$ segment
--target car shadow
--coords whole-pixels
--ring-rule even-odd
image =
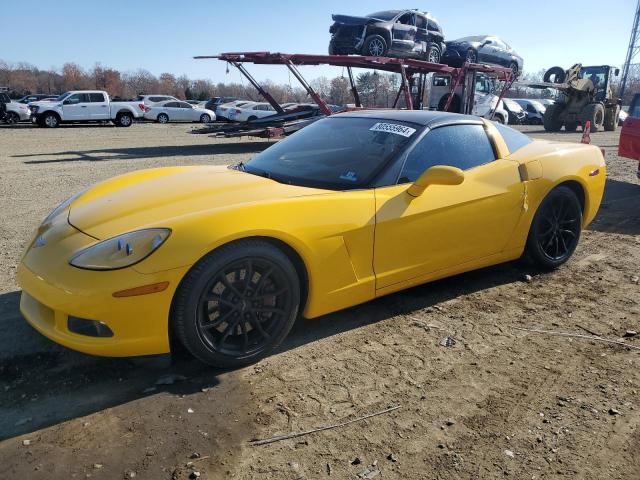
[[[599,212],[594,220],[588,228],[590,230],[611,233],[616,233],[635,236],[640,234],[640,210],[637,205],[640,205],[640,185],[616,180],[608,179],[606,182],[605,191]]]
[[[85,150],[71,150],[58,152],[38,154],[26,154],[14,155],[13,158],[49,157],[45,160],[25,160],[24,164],[38,164],[61,163],[79,161],[100,161],[123,160],[132,160],[148,158],[186,156],[193,157],[223,154],[233,154],[256,153],[260,152],[272,145],[274,141],[254,141],[246,142],[234,142],[199,145],[139,147]],[[54,156],[67,156],[71,158],[50,159]]]
[[[163,392],[188,395],[219,385],[226,372],[207,366],[179,351],[176,355],[142,359],[128,358],[101,358],[74,352],[51,342],[33,329],[22,318],[19,311],[19,291],[0,295],[0,410],[0,440],[20,435],[109,408]],[[329,337],[387,319],[400,314],[409,314],[459,296],[518,281],[523,275],[522,265],[516,261],[419,286],[332,314],[312,320],[299,319],[287,338],[274,355]],[[527,272],[535,276],[538,272],[528,267]]]

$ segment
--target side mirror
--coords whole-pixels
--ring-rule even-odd
[[[464,173],[460,168],[449,166],[437,165],[428,169],[411,185],[407,191],[408,194],[414,197],[420,196],[429,185],[460,185],[464,180]]]
[[[70,105],[77,104],[79,103],[79,99],[68,99],[63,102],[64,105]]]

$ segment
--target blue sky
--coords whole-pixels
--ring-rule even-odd
[[[567,68],[574,63],[619,65],[624,62],[636,0],[536,0],[474,0],[369,0],[365,1],[309,0],[261,0],[211,1],[199,0],[114,0],[95,2],[83,0],[2,0],[0,12],[4,40],[0,47],[0,59],[10,62],[26,61],[41,68],[60,67],[66,62],[75,62],[88,69],[97,62],[123,71],[144,68],[157,75],[166,72],[219,81],[240,81],[239,73],[232,68],[227,76],[223,62],[211,60],[192,60],[192,56],[231,51],[275,51],[295,53],[326,53],[332,13],[361,15],[384,9],[417,8],[430,11],[441,22],[447,39],[477,34],[495,34],[507,41],[523,56],[525,72],[557,65]],[[255,78],[287,83],[289,79],[286,68],[277,66],[250,66]],[[338,67],[304,67],[303,72],[309,79],[322,75],[331,76],[341,74]]]

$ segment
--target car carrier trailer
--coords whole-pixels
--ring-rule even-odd
[[[318,55],[263,52],[231,52],[208,56],[196,56],[195,59],[214,59],[224,61],[237,68],[267,102],[271,104],[277,113],[272,116],[263,118],[259,126],[255,122],[245,122],[241,124],[214,126],[199,130],[203,133],[215,133],[227,136],[236,136],[250,133],[254,136],[274,137],[283,136],[297,129],[290,129],[287,120],[279,121],[286,115],[281,106],[273,97],[248,71],[244,64],[273,65],[285,65],[317,105],[321,114],[327,116],[335,113],[326,102],[311,86],[303,76],[298,67],[328,65],[346,68],[353,97],[353,106],[346,107],[344,111],[363,109],[353,73],[353,68],[378,70],[399,74],[401,81],[392,108],[418,109],[429,109],[424,103],[425,91],[427,87],[427,76],[434,73],[447,75],[451,77],[449,97],[440,110],[450,111],[455,98],[460,97],[459,108],[456,101],[457,113],[471,113],[473,109],[476,74],[481,73],[490,75],[502,84],[497,105],[515,80],[512,70],[504,67],[466,63],[460,67],[453,67],[443,64],[414,59],[352,55]],[[492,118],[495,111],[495,107],[487,117]],[[296,119],[302,127],[310,122],[300,122]],[[271,120],[273,125],[267,124]]]

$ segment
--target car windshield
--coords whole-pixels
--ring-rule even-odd
[[[66,92],[60,95],[61,96],[56,97],[54,101],[61,101],[68,96],[71,92]]]
[[[417,133],[421,126],[406,122],[368,118],[348,117],[344,118],[334,117],[320,120],[278,143],[259,154],[242,167],[246,172],[267,177],[283,183],[333,189],[351,189],[366,186],[385,166],[394,157],[402,150]]]
[[[579,74],[579,78],[590,79],[594,84],[595,88],[603,88],[605,83],[606,75],[606,67],[601,66],[597,67],[588,67],[581,69]]]
[[[367,15],[365,17],[378,19],[380,20],[389,21],[396,17],[399,12],[397,11],[379,11],[381,12],[377,12]]]
[[[541,103],[537,101],[533,100],[531,100],[530,103],[538,112],[543,113],[546,111],[546,107]]]
[[[513,100],[504,98],[503,100],[507,108],[512,111],[517,112],[522,111],[522,107],[516,102]]]
[[[468,37],[464,37],[454,41],[454,42],[458,43],[467,42],[483,42],[488,37],[484,36],[470,36]]]

